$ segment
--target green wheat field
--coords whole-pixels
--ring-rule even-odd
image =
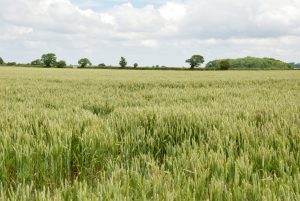
[[[56,69],[0,67],[0,200],[76,200],[80,201],[89,200],[221,200],[300,200],[300,71],[180,71]]]

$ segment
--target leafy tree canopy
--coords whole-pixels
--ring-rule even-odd
[[[56,59],[57,59],[55,54],[53,53],[50,53],[42,55],[41,60],[46,67],[52,67],[56,65]]]
[[[32,67],[33,66],[42,66],[43,65],[43,61],[42,63],[41,59],[37,59],[31,62]]]
[[[66,67],[66,62],[63,60],[59,60],[61,61],[58,61],[56,65],[58,68],[62,68]]]
[[[0,65],[3,65],[4,64],[4,60],[0,57]]]
[[[10,66],[16,66],[18,64],[15,62],[7,62],[7,65]]]
[[[193,68],[201,66],[201,63],[202,65],[205,61],[203,56],[199,55],[193,55],[191,58],[186,60],[186,63],[189,63],[191,67],[192,70]]]
[[[121,59],[119,63],[122,68],[125,68],[127,64],[127,62],[125,58],[123,57],[121,57]]]
[[[226,59],[230,64],[230,68],[237,69],[290,69],[291,67],[292,66],[288,64],[279,60],[278,60],[271,58],[264,58],[248,57],[244,57],[246,58],[230,59]],[[211,69],[220,69],[221,62],[225,60],[215,60],[208,63],[207,62],[206,68]]]
[[[227,58],[226,60],[222,60],[220,63],[220,70],[229,70],[231,66],[230,62]]]
[[[79,64],[81,68],[83,68],[87,66],[91,66],[92,64],[89,59],[85,58],[83,58],[79,60],[78,63]]]
[[[290,64],[292,68],[300,68],[300,63],[289,63],[289,66]]]

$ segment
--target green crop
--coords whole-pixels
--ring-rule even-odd
[[[10,68],[1,67],[0,72],[0,200],[168,200],[300,200],[300,71],[233,71],[223,72],[189,71],[148,71],[61,69]]]

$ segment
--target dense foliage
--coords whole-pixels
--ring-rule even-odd
[[[56,67],[61,68],[63,68],[67,66],[65,61],[63,60],[61,60],[56,63]]]
[[[32,67],[33,66],[42,66],[43,64],[43,63],[41,59],[37,59],[31,62]]]
[[[231,67],[230,61],[227,59],[226,60],[222,60],[219,65],[220,66],[220,70],[229,70]]]
[[[205,62],[204,57],[200,55],[193,55],[192,57],[186,60],[186,63],[189,63],[191,67],[191,69],[195,69],[193,68],[198,67]]]
[[[244,57],[246,58],[230,59],[226,59],[229,61],[230,65],[231,68],[236,69],[291,69],[291,67],[290,65],[279,60],[278,60],[271,58],[264,58],[248,57]],[[215,60],[208,63],[207,62],[206,68],[211,69],[220,69],[220,63],[224,60]]]
[[[16,66],[18,64],[15,62],[7,62],[6,65],[9,66]]]
[[[41,58],[41,60],[44,65],[44,66],[49,67],[54,67],[56,64],[57,57],[56,56],[54,53],[46,53],[48,54],[43,54]]]
[[[161,71],[91,70],[79,71],[75,69],[8,68],[2,67],[0,73],[0,200],[238,200],[300,200],[300,75],[300,71],[231,71],[227,72],[197,71]]]
[[[78,63],[82,69],[83,68],[89,66],[93,65],[92,64],[89,59],[85,58],[83,58],[79,60]]]
[[[289,63],[289,65],[290,65],[294,68],[300,68],[300,63]]]
[[[247,58],[231,59],[224,59],[211,61],[207,64],[205,69],[201,68],[199,70],[218,70],[241,69],[287,69],[300,68],[300,64],[292,63],[285,63],[279,60],[274,59],[270,58],[265,58],[245,57]],[[22,66],[26,67],[35,66],[54,67],[63,68],[68,66],[64,60],[57,61],[56,55],[54,53],[42,54],[41,59],[37,59],[28,64],[24,64],[12,62],[6,63],[6,65],[15,66]],[[190,64],[192,70],[196,67],[200,67],[205,61],[203,56],[199,55],[194,55],[190,58],[185,61]],[[83,68],[89,66],[91,68],[92,64],[89,59],[83,58],[78,61],[79,67]],[[175,69],[185,69],[184,67],[180,68],[155,65],[157,66],[152,66],[152,69],[160,69],[164,70]],[[127,66],[127,62],[125,58],[121,57],[119,64],[121,68],[125,68]],[[106,67],[105,63],[101,63],[97,66],[100,68]],[[0,65],[5,65],[3,60],[0,56]],[[134,63],[133,68],[139,67],[138,63]],[[151,67],[140,67],[140,69],[148,69]],[[111,67],[111,65],[107,67]]]
[[[122,68],[125,68],[127,66],[127,62],[125,58],[123,57],[121,57],[119,64]]]

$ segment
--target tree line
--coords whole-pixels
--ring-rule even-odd
[[[264,58],[248,57],[243,58],[233,59],[224,59],[211,61],[206,64],[205,69],[212,70],[219,70],[240,69],[289,69],[296,68],[300,66],[300,64],[291,63],[287,63],[271,58]],[[54,53],[48,53],[42,55],[40,59],[37,59],[26,65],[32,66],[45,67],[51,68],[52,67],[60,68],[64,68],[68,66],[64,60],[58,60]],[[190,65],[190,69],[194,69],[201,66],[205,61],[203,55],[194,55],[184,61]],[[87,58],[82,58],[78,60],[78,67],[81,68],[92,67],[91,61]],[[121,57],[118,65],[122,68],[128,67],[128,63],[125,57]],[[4,65],[13,66],[17,65],[16,62],[9,62],[5,63],[3,59],[0,56],[0,65]],[[106,67],[105,63],[102,63],[97,66],[101,68]],[[132,68],[137,68],[139,67],[138,63],[134,63]],[[155,68],[159,68],[159,65],[156,65]],[[163,66],[164,69],[168,67]]]
[[[40,59],[36,59],[34,60],[29,64],[22,64],[28,66],[28,65],[33,66],[42,67],[46,67],[50,68],[52,67],[63,68],[67,67],[67,64],[65,60],[57,60],[57,58],[56,54],[52,53],[46,53],[48,54],[43,54]],[[91,67],[92,65],[91,61],[87,58],[82,58],[78,60],[78,67],[83,68],[87,67]],[[5,63],[3,59],[0,56],[0,65],[16,66],[18,64],[15,62],[9,62]],[[119,62],[120,67],[123,68],[127,67],[127,63],[128,64],[125,58],[126,57],[121,57],[120,61]],[[107,66],[103,63],[102,63],[97,66],[99,67],[105,67]],[[138,67],[138,63],[134,63],[132,67],[136,68]]]

